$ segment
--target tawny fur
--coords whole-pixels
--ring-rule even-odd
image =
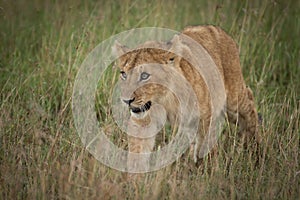
[[[211,116],[211,104],[209,91],[203,79],[189,63],[184,59],[169,52],[153,48],[148,48],[134,50],[130,50],[123,46],[115,45],[114,49],[115,53],[122,55],[118,60],[117,64],[122,72],[127,73],[127,80],[122,82],[122,99],[134,99],[133,106],[140,106],[150,100],[158,103],[164,105],[167,112],[168,119],[172,125],[177,122],[176,118],[178,110],[178,100],[166,89],[159,85],[151,84],[144,87],[140,88],[132,93],[126,90],[133,82],[130,81],[130,76],[138,76],[135,74],[131,74],[131,69],[135,68],[143,64],[152,63],[158,63],[166,66],[175,68],[181,74],[182,74],[191,85],[196,93],[201,114],[201,119],[200,123],[199,136],[203,137],[203,135],[208,129]],[[258,117],[254,102],[254,98],[251,89],[245,85],[240,64],[238,48],[234,40],[221,29],[214,26],[194,26],[185,28],[182,32],[182,34],[189,36],[203,46],[210,55],[217,66],[224,83],[226,94],[226,109],[229,121],[234,123],[238,122],[240,128],[240,132],[245,135],[250,137],[255,136],[258,140]],[[144,152],[148,152],[152,150],[154,145],[154,138],[144,139],[140,139],[129,137],[129,151],[137,153]],[[140,124],[147,123],[147,120],[148,114],[140,118],[132,116],[133,121]],[[172,49],[172,42],[163,44],[159,43],[154,43],[159,47],[162,45],[169,45]],[[172,66],[168,63],[172,60]],[[147,43],[143,45],[147,47]]]

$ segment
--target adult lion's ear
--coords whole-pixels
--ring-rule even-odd
[[[129,48],[123,45],[118,41],[117,40],[113,43],[115,44],[112,46],[112,54],[117,57],[119,57],[128,52],[129,50]]]

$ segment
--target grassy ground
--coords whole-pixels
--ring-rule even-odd
[[[64,1],[10,1],[0,0],[0,193],[0,199],[122,199],[225,199],[298,199],[300,195],[300,106],[300,45],[299,41],[300,25],[300,2],[296,0],[286,1],[251,0],[237,1],[224,0],[220,1],[137,1]],[[112,35],[134,27],[157,26],[180,30],[186,25],[209,24],[219,25],[229,33],[240,46],[241,62],[245,79],[254,92],[259,112],[263,114],[264,119],[261,131],[263,138],[258,154],[258,160],[256,150],[240,148],[235,144],[235,133],[228,133],[227,140],[221,137],[218,154],[200,168],[190,173],[188,163],[178,162],[172,166],[157,172],[144,175],[138,182],[127,182],[125,174],[106,167],[91,156],[82,146],[74,126],[71,109],[71,101],[72,89],[76,74],[82,61],[97,44]],[[102,103],[97,107],[104,117],[109,118],[109,106],[103,97],[111,92],[109,88],[100,87],[99,95],[103,95]],[[112,121],[103,119],[102,124],[109,127]]]

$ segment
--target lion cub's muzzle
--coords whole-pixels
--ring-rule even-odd
[[[147,103],[139,107],[129,106],[130,110],[134,113],[146,112],[147,111],[151,108],[151,101],[148,101]]]
[[[142,105],[138,107],[132,106],[131,104],[135,99],[134,97],[133,99],[125,100],[122,101],[127,104],[128,104],[130,110],[134,113],[146,112],[147,111],[150,109],[152,104],[151,101],[149,101],[143,105]]]

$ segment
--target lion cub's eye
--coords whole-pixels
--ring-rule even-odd
[[[150,76],[151,75],[146,72],[142,72],[144,73],[141,73],[140,79],[143,80],[147,80]]]
[[[121,74],[121,78],[124,80],[126,80],[127,76],[127,74],[123,71],[121,71],[120,74]]]

